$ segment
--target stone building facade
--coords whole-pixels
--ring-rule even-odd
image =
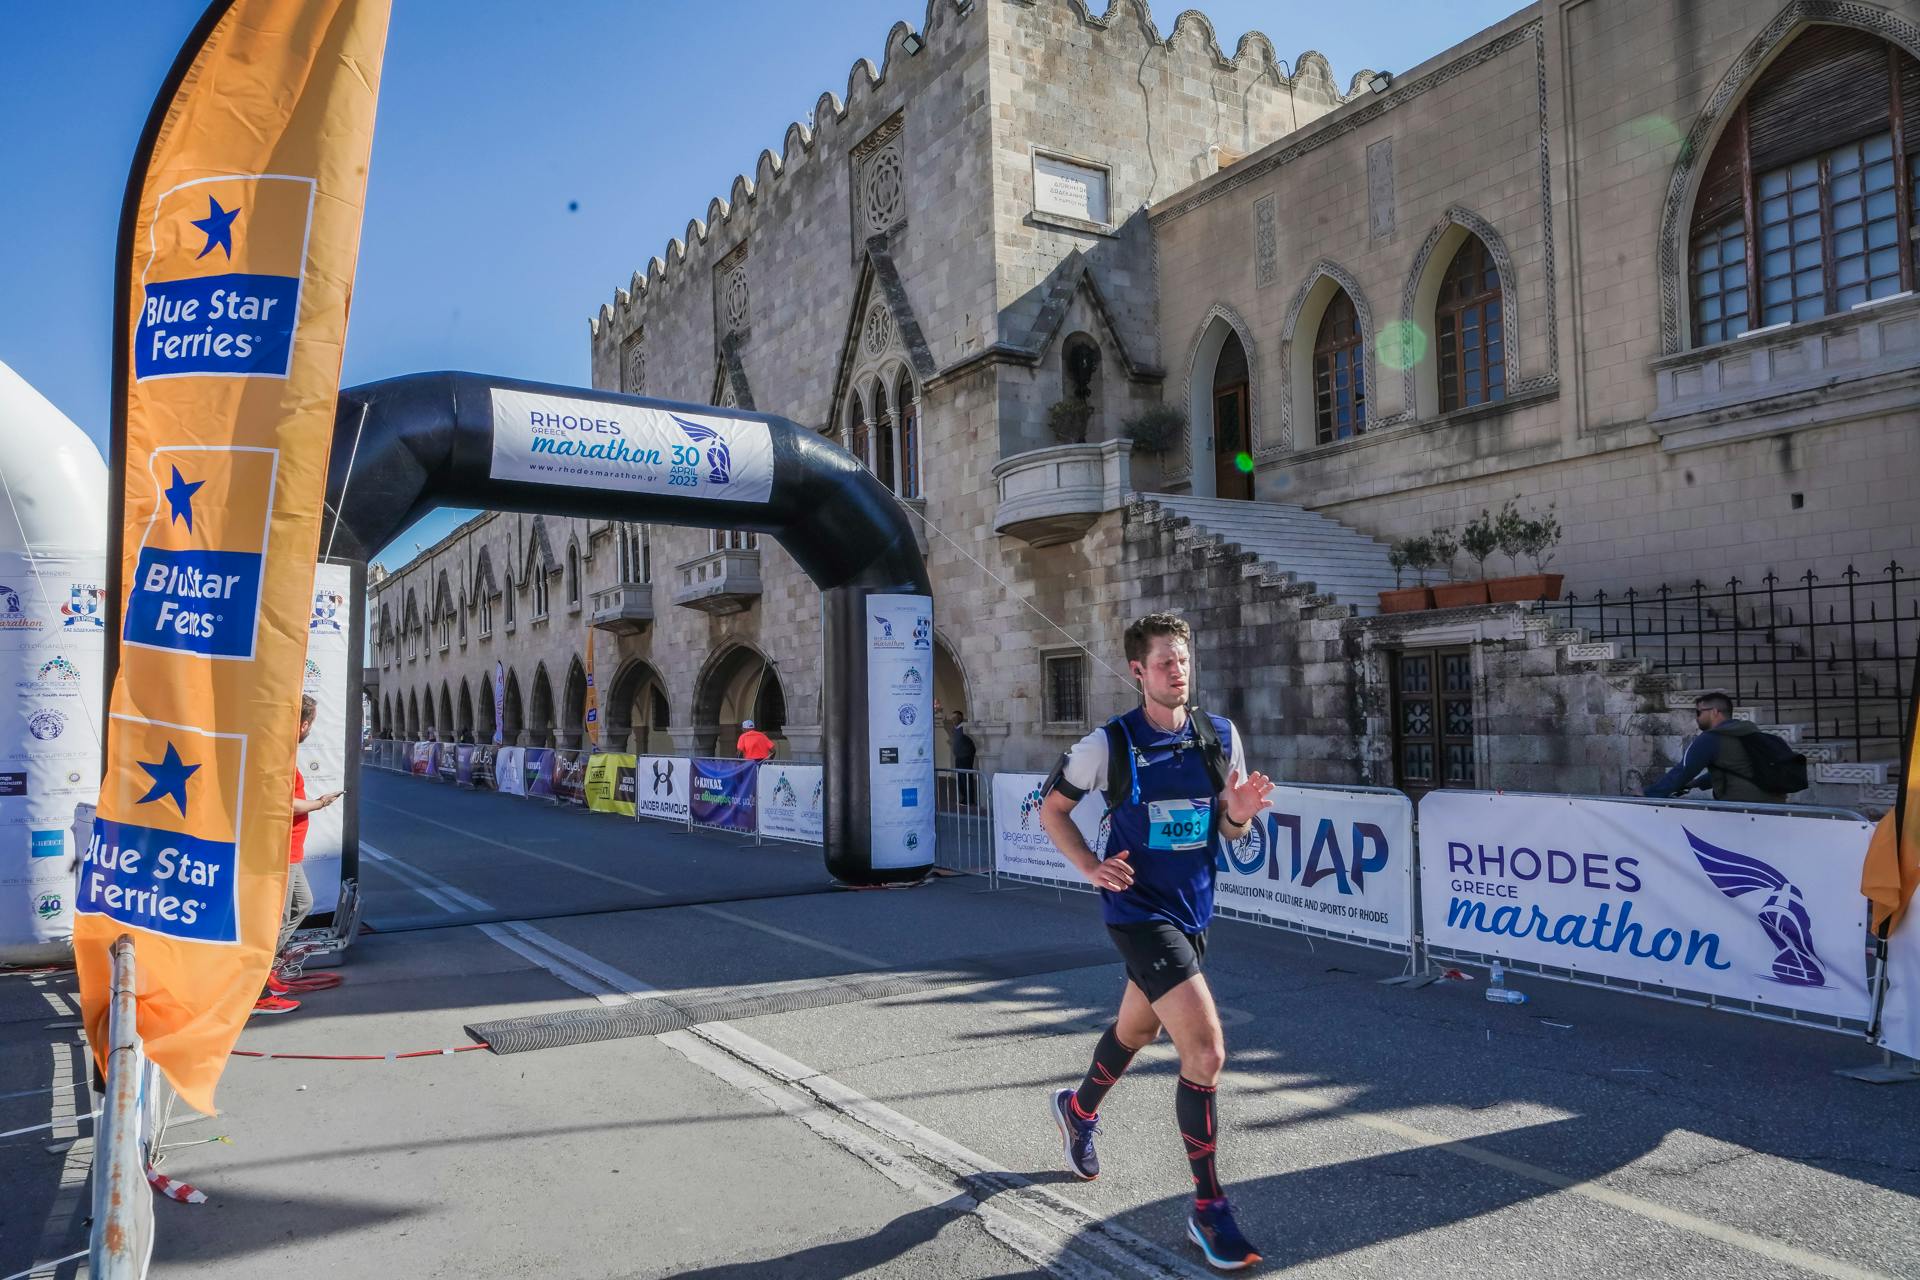
[[[1129,615],[1167,606],[1195,617],[1201,700],[1237,718],[1279,773],[1307,780],[1406,782],[1405,674],[1429,659],[1459,698],[1430,709],[1469,722],[1458,742],[1435,730],[1426,782],[1617,791],[1678,746],[1677,682],[1522,609],[1379,618],[1372,605],[1390,539],[1454,525],[1510,498],[1555,512],[1566,531],[1555,566],[1580,593],[1914,559],[1912,401],[1920,357],[1912,241],[1919,195],[1903,103],[1920,103],[1920,0],[1545,0],[1411,69],[1338,81],[1317,53],[1284,64],[1257,33],[1226,53],[1197,12],[1160,37],[1141,0],[1117,0],[1098,18],[1071,0],[932,0],[920,30],[895,26],[881,67],[856,63],[843,98],[830,95],[591,320],[596,387],[782,415],[839,439],[892,487],[922,532],[936,599],[936,697],[966,712],[985,768],[1044,768],[1065,744],[1128,700],[1117,632]],[[821,721],[818,593],[775,544],[745,535],[484,514],[374,589],[378,724],[413,730],[415,695],[458,730],[457,689],[502,661],[523,701],[507,725],[530,740],[576,738],[572,669],[590,634],[612,740],[679,750],[725,749],[740,718],[771,719],[794,754],[817,751]],[[1133,446],[1140,413],[1163,404],[1185,419],[1170,447]]]

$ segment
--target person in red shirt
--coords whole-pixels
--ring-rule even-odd
[[[310,911],[314,900],[310,884],[303,869],[304,847],[311,812],[331,806],[340,796],[341,792],[333,792],[314,799],[307,799],[304,778],[295,760],[294,773],[287,895],[283,924],[276,943],[276,958],[283,951]],[[256,1003],[254,1012],[266,1014],[287,1013],[298,1007],[299,1002],[288,998],[276,978],[270,978],[268,988]],[[311,732],[317,712],[317,704],[311,696],[302,695],[298,740],[303,743]]]
[[[742,727],[743,731],[737,739],[736,748],[744,759],[761,763],[775,755],[775,748],[771,739],[765,734],[757,729],[753,720],[749,719],[744,721]]]

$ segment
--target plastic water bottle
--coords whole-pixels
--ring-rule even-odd
[[[1500,963],[1494,963],[1491,968],[1488,986],[1484,994],[1488,1001],[1509,1004],[1526,1003],[1527,997],[1525,993],[1509,988],[1505,984],[1505,969]]]

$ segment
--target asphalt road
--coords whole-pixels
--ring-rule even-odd
[[[1164,1047],[1144,1052],[1103,1109],[1102,1178],[1085,1184],[1066,1176],[1046,1102],[1051,1088],[1076,1082],[1121,985],[1090,897],[955,878],[910,891],[828,892],[816,852],[677,830],[375,773],[362,786],[368,933],[348,952],[343,986],[245,1032],[242,1048],[276,1053],[379,1054],[471,1044],[466,1026],[535,1014],[783,996],[804,1008],[563,1047],[361,1062],[234,1059],[220,1088],[221,1117],[175,1127],[164,1171],[208,1191],[207,1206],[160,1205],[154,1274],[219,1278],[324,1269],[331,1277],[1202,1275],[1182,1228],[1189,1183],[1171,1112],[1175,1061]],[[1875,1057],[1846,1037],[1533,980],[1527,1006],[1488,1005],[1478,983],[1393,989],[1394,957],[1229,921],[1216,927],[1208,970],[1229,1025],[1220,1162],[1243,1224],[1277,1270],[1318,1277],[1920,1276],[1920,1086],[1866,1086],[1832,1074]],[[0,1131],[50,1124],[0,1143],[0,1276],[84,1246],[85,1093],[67,1007],[70,977],[0,978],[0,1096]],[[1001,977],[955,975],[894,996],[820,1004],[821,978],[946,970],[984,958],[1004,961]]]

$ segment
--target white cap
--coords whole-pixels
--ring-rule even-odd
[[[755,722],[751,719],[747,719],[742,722],[742,730],[751,730],[755,729]]]

